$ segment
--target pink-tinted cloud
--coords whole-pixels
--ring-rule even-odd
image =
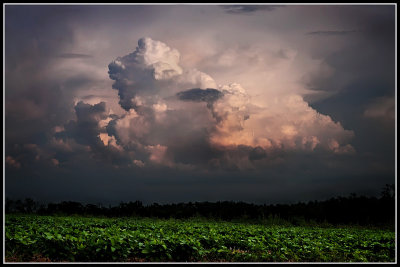
[[[201,139],[205,139],[208,144],[218,150],[231,150],[241,146],[271,150],[300,150],[313,151],[318,147],[332,153],[355,153],[354,148],[348,143],[354,135],[353,131],[345,130],[339,122],[335,122],[327,115],[320,114],[306,103],[301,95],[290,93],[276,94],[260,103],[259,99],[255,99],[238,83],[216,86],[212,77],[195,69],[186,69],[179,66],[179,52],[163,43],[149,38],[143,38],[134,52],[126,56],[117,58],[109,66],[110,79],[115,79],[114,88],[119,90],[120,102],[127,113],[112,120],[110,136],[117,138],[115,142],[128,151],[132,150],[137,154],[148,155],[139,159],[170,166],[175,157],[174,145],[171,138],[165,138],[175,131],[186,142],[190,137],[182,137],[179,132],[197,132],[203,128]],[[232,155],[228,157],[231,161],[238,157]],[[215,158],[209,157],[208,162],[215,162]],[[251,165],[246,153],[247,163],[239,164]],[[188,145],[186,153],[191,153]],[[215,85],[215,89],[206,88]]]

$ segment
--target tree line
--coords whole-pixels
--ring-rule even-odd
[[[72,201],[65,201],[58,203],[41,204],[29,198],[22,200],[16,200],[6,199],[5,208],[5,214],[16,213],[46,215],[73,215],[119,217],[146,217],[166,219],[170,218],[183,219],[196,217],[201,218],[232,221],[232,220],[267,221],[279,224],[288,223],[294,225],[300,225],[314,223],[320,224],[325,223],[333,225],[349,224],[379,226],[395,226],[395,193],[394,184],[385,186],[380,197],[370,197],[353,194],[346,197],[336,197],[322,201],[299,202],[295,204],[254,204],[242,202],[225,201],[213,202],[194,202],[171,204],[162,204],[154,203],[150,205],[145,205],[140,201],[121,203],[119,205],[106,207],[100,204],[84,204]]]

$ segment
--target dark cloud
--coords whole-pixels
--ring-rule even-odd
[[[281,6],[271,5],[225,5],[220,7],[223,8],[226,13],[233,14],[246,14],[253,13],[257,11],[272,11]]]
[[[79,58],[91,58],[94,56],[90,55],[74,53],[61,53],[63,54],[58,54],[57,57],[64,58],[72,58],[70,59]]]
[[[209,134],[204,130],[195,131],[183,134],[179,134],[173,137],[168,145],[168,152],[172,154],[174,161],[180,163],[193,165],[202,166],[202,168],[207,168],[210,161],[215,158],[220,158],[222,155],[222,151],[220,151],[214,147],[209,143]]]
[[[280,155],[286,160],[284,165],[269,165],[261,170],[253,170],[239,171],[235,169],[213,172],[201,170],[192,171],[179,170],[171,168],[157,166],[147,169],[134,168],[121,165],[121,168],[114,168],[103,161],[93,161],[88,154],[82,153],[60,167],[38,164],[17,169],[13,171],[7,168],[6,195],[13,198],[22,198],[29,196],[42,201],[59,201],[68,200],[117,204],[121,201],[141,200],[145,203],[166,203],[186,201],[203,201],[238,200],[261,203],[275,203],[305,201],[312,199],[327,199],[334,196],[345,196],[353,192],[360,194],[378,195],[382,185],[389,183],[393,180],[393,173],[379,171],[372,168],[364,169],[362,160],[356,161],[349,170],[344,171],[342,167],[347,165],[349,158],[341,159],[335,156],[327,158],[327,154],[310,155],[304,154]],[[376,174],[381,178],[376,180]]]
[[[60,132],[56,134],[56,137],[61,138],[70,138],[74,139],[78,143],[84,145],[88,145],[91,147],[96,147],[102,144],[99,136],[100,130],[98,124],[100,120],[107,118],[106,107],[105,102],[101,102],[97,104],[93,105],[87,104],[81,101],[75,106],[75,108],[77,119],[76,121],[71,121],[65,125],[65,131]]]
[[[187,101],[203,102],[212,103],[223,97],[224,94],[220,91],[216,89],[209,88],[205,89],[196,88],[192,89],[191,89],[177,93],[177,95],[180,100]]]
[[[387,6],[370,6],[358,11],[358,28],[361,29],[357,34],[351,37],[351,41],[344,47],[324,56],[323,61],[334,70],[329,77],[314,76],[310,81],[308,88],[316,91],[327,92],[329,96],[315,101],[310,105],[326,114],[330,114],[336,120],[340,121],[345,128],[351,125],[356,137],[352,143],[360,155],[370,155],[364,160],[374,166],[379,166],[389,172],[394,173],[394,159],[395,121],[394,98],[396,89],[395,84],[395,37],[394,8]]]
[[[258,147],[255,148],[250,151],[249,155],[249,159],[252,160],[257,160],[262,159],[266,157],[266,151],[262,148],[258,146]]]
[[[237,84],[219,87],[209,75],[200,71],[181,67],[177,50],[161,42],[146,38],[139,39],[136,50],[131,41],[143,33],[157,35],[169,22],[164,21],[166,13],[178,14],[176,7],[125,6],[6,6],[5,29],[5,92],[5,135],[6,195],[12,197],[33,197],[47,201],[71,200],[116,203],[120,201],[142,200],[148,203],[154,202],[235,200],[265,202],[295,201],[329,197],[353,192],[376,194],[385,183],[393,183],[395,157],[394,103],[395,83],[394,64],[395,38],[394,9],[389,7],[352,7],[352,13],[334,13],[329,6],[326,12],[332,21],[317,18],[315,28],[308,25],[303,12],[307,7],[289,9],[296,17],[282,17],[266,32],[260,32],[256,25],[248,31],[260,35],[264,34],[279,39],[293,34],[274,35],[279,31],[305,32],[309,29],[357,29],[361,30],[316,31],[306,33],[312,36],[347,36],[337,39],[346,44],[337,47],[334,41],[328,54],[322,49],[310,49],[310,58],[319,60],[333,69],[332,75],[316,75],[307,80],[307,89],[330,93],[330,97],[309,104],[300,97],[272,99],[265,108],[256,107],[253,103],[268,100],[251,94]],[[114,57],[107,69],[123,109],[117,114],[112,114],[106,93],[97,88],[111,88],[111,82],[100,79],[85,63],[95,61],[101,72]],[[218,61],[211,52],[218,42],[213,43],[191,28],[184,31],[198,34],[197,41],[188,34],[188,48],[182,58],[186,66],[192,64],[206,71],[199,61],[202,55],[188,53],[196,42],[209,45],[211,65]],[[274,11],[278,6],[262,5],[231,5],[222,7],[227,14],[254,14],[257,10]],[[221,31],[215,40],[223,40],[227,48],[237,42],[232,36],[240,36],[243,42],[251,43],[254,39],[242,38],[243,27],[232,27],[232,31]],[[293,59],[291,50],[275,49],[283,64]],[[177,29],[167,43],[185,46]],[[106,40],[106,44],[95,43],[93,51],[81,49],[100,37]],[[235,50],[226,57],[228,61],[247,51]],[[303,38],[308,42],[324,42],[327,38]],[[237,19],[234,15],[220,14],[218,19]],[[232,75],[218,77],[221,82],[231,82]],[[209,15],[208,8],[203,7],[202,20]],[[225,64],[220,71],[230,72],[229,64]],[[63,64],[70,64],[67,69],[56,70]],[[291,29],[291,18],[299,28]],[[99,52],[106,50],[108,54],[98,58]],[[350,151],[353,145],[356,153],[335,153]],[[299,47],[297,60],[304,53]],[[248,62],[233,61],[247,67]],[[82,53],[61,53],[61,51],[77,51]],[[309,45],[298,40],[300,47]],[[378,122],[386,118],[384,127]],[[201,29],[210,29],[210,22]],[[257,39],[254,44],[266,44]],[[146,26],[145,31],[136,25]],[[266,82],[266,88],[274,85]],[[120,52],[126,56],[117,57]]]
[[[322,55],[315,54],[315,57],[321,58],[324,64],[330,67],[332,71],[332,75],[321,75],[319,73],[312,77],[307,83],[307,87],[312,90],[317,91],[327,92],[331,94],[332,99],[336,104],[336,98],[343,97],[340,101],[348,103],[347,107],[336,108],[331,115],[345,110],[364,108],[371,99],[383,96],[392,96],[394,93],[394,87],[395,75],[393,67],[395,63],[394,55],[395,51],[394,26],[394,10],[387,6],[376,7],[370,6],[358,11],[360,14],[358,20],[358,28],[362,29],[357,35],[353,36],[347,45],[328,54]],[[330,100],[324,99],[322,100],[324,103]],[[344,120],[351,119],[348,115]],[[306,97],[307,101],[312,98]],[[325,109],[324,104],[320,107]]]
[[[353,34],[359,32],[359,30],[331,30],[327,31],[315,31],[305,33],[308,35],[328,36],[345,35]]]
[[[70,50],[74,42],[73,27],[69,22],[81,14],[73,6],[51,6],[5,5],[5,29],[6,33],[5,44],[5,70],[6,76],[5,83],[6,143],[6,153],[13,153],[15,145],[31,144],[44,145],[52,136],[54,127],[61,125],[74,117],[74,98],[79,87],[92,85],[94,78],[89,74],[81,74],[70,79],[55,75],[54,66],[59,59],[53,56],[61,51]]]

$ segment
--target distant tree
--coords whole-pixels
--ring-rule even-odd
[[[37,208],[38,204],[38,203],[34,201],[34,200],[30,198],[26,198],[23,204],[25,208],[25,212],[30,213],[32,213],[36,211],[38,207]]]
[[[394,200],[395,192],[395,185],[393,184],[386,184],[381,193],[381,197],[385,199],[387,199]]]
[[[16,212],[21,213],[25,213],[25,208],[24,204],[21,200],[17,199],[19,200],[16,200],[15,204],[15,208]]]
[[[5,201],[5,213],[10,213],[15,211],[15,207],[14,204],[15,204],[13,200],[7,197]]]
[[[288,223],[302,225],[310,222],[317,223],[326,223],[331,225],[344,224],[377,225],[393,226],[395,221],[395,186],[387,184],[382,190],[380,198],[374,197],[359,196],[353,193],[346,197],[340,196],[321,201],[310,201],[306,203],[301,202],[294,204],[259,205],[242,202],[235,202],[231,201],[183,203],[165,204],[161,205],[157,203],[145,206],[139,201],[125,203],[121,202],[116,206],[103,206],[98,203],[84,205],[78,202],[66,201],[59,203],[50,203],[46,205],[40,205],[31,199],[19,200],[14,201],[7,198],[5,204],[6,213],[36,213],[41,215],[62,214],[73,214],[114,217],[133,216],[164,218],[176,218],[180,219],[189,218],[194,216],[219,220],[240,220],[253,221],[266,220],[277,224]]]

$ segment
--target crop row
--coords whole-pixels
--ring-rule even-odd
[[[17,255],[26,261],[36,255],[41,255],[53,261],[95,262],[114,261],[219,261],[275,262],[280,261],[313,262],[385,262],[394,261],[395,247],[395,233],[385,230],[330,228],[282,227],[235,223],[188,220],[184,221],[170,220],[137,219],[127,218],[122,219],[70,217],[28,216],[7,215],[6,220],[5,235],[6,255]]]

